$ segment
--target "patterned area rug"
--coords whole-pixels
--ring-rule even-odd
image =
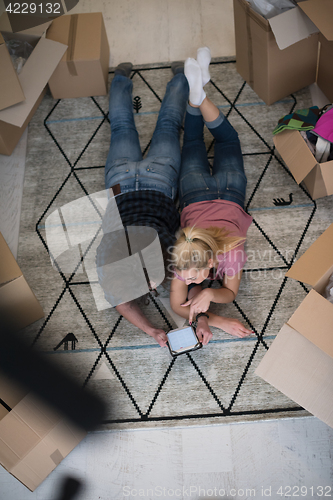
[[[213,329],[213,340],[201,350],[172,359],[167,349],[160,348],[151,338],[130,324],[112,308],[97,312],[87,276],[83,274],[62,277],[51,265],[45,234],[45,220],[50,213],[68,202],[104,189],[104,168],[109,146],[108,97],[84,98],[55,101],[47,94],[29,126],[28,147],[19,244],[19,263],[30,285],[44,308],[45,318],[25,329],[24,334],[38,348],[54,359],[83,385],[91,388],[112,404],[102,428],[127,428],[200,424],[307,415],[305,411],[253,373],[281,327],[309,291],[305,285],[285,278],[287,269],[330,224],[332,196],[314,202],[304,189],[296,183],[274,150],[272,132],[279,118],[295,109],[307,108],[312,104],[307,88],[271,106],[266,106],[237,73],[234,60],[214,60],[211,66],[211,81],[206,88],[207,95],[226,115],[239,133],[248,181],[246,209],[255,219],[249,230],[246,247],[248,258],[236,302],[226,305],[213,305],[214,311],[237,318],[253,329],[256,334],[244,339],[234,338],[219,329]],[[170,65],[136,67],[132,74],[134,87],[133,105],[143,152],[147,151],[167,82],[172,76]],[[168,292],[159,286],[159,295],[141,306],[155,326],[168,330],[177,326],[167,308]],[[205,138],[210,160],[214,158],[214,146],[211,135],[205,129]]]

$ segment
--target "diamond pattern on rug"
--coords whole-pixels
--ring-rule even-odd
[[[254,370],[267,350],[273,338],[307,291],[303,285],[288,280],[283,276],[307,239],[307,233],[316,211],[316,204],[302,187],[298,186],[274,151],[272,131],[279,118],[298,107],[303,108],[310,105],[309,93],[303,90],[269,107],[264,104],[236,72],[234,61],[213,62],[211,66],[211,81],[205,88],[207,94],[230,120],[239,133],[248,181],[246,210],[253,216],[254,222],[248,232],[247,249],[248,257],[237,300],[227,305],[212,304],[212,309],[239,319],[256,332],[248,339],[234,339],[221,330],[213,329],[213,341],[198,352],[171,359],[166,349],[160,349],[151,338],[122,319],[115,309],[96,311],[86,273],[58,274],[47,260],[47,246],[44,226],[46,218],[54,209],[79,197],[104,189],[104,168],[109,146],[108,97],[59,100],[55,102],[47,95],[29,127],[29,148],[25,197],[29,195],[29,216],[23,216],[22,264],[46,311],[46,318],[37,323],[39,332],[34,332],[34,324],[25,330],[35,346],[50,353],[82,383],[111,402],[105,424],[122,424],[133,428],[141,422],[150,423],[200,419],[255,415],[259,418],[269,413],[283,414],[303,410],[294,403],[253,374]],[[171,76],[170,65],[157,68],[136,68],[132,74],[135,118],[143,154],[147,152],[167,82]],[[158,298],[151,296],[149,304],[141,306],[156,328],[175,329],[173,320]],[[209,157],[213,162],[214,146],[211,135],[205,129],[205,141]],[[44,291],[38,291],[38,279],[31,268],[40,262]],[[32,171],[37,179],[38,191],[29,176]],[[25,231],[29,231],[29,244],[24,245]],[[290,192],[294,197],[289,205],[278,200],[289,201]],[[44,161],[50,170],[45,172]],[[39,123],[44,119],[44,129]]]

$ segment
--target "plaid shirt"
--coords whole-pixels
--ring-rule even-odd
[[[178,229],[180,225],[180,220],[179,213],[172,199],[157,191],[149,190],[138,190],[140,191],[131,192],[121,195],[116,198],[119,212],[124,226],[148,226],[156,229],[159,235],[160,241],[165,249],[174,244],[175,240],[175,233]]]
[[[148,226],[153,228],[158,232],[161,244],[166,249],[174,244],[175,240],[175,233],[178,229],[180,225],[180,220],[179,213],[175,206],[174,201],[160,192],[151,190],[140,190],[123,194],[116,197],[117,204],[123,226]],[[108,221],[103,219],[104,233],[105,233],[97,250],[96,260],[99,282],[104,290],[105,297],[112,305],[112,298],[105,290],[105,286],[103,287],[104,276],[103,265],[107,264],[110,260],[113,234],[107,232]],[[114,261],[114,255],[112,255],[112,261]],[[104,218],[108,216],[107,211]],[[118,259],[121,260],[120,254]]]

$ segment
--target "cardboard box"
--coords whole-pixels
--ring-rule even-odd
[[[30,490],[34,491],[37,487],[73,449],[84,437],[86,433],[61,417],[60,415],[48,407],[32,394],[14,385],[4,376],[0,373],[0,464]]]
[[[13,35],[12,28],[7,13],[5,12],[0,16],[0,63],[1,67],[0,82],[0,110],[8,107],[12,105],[25,100],[25,96],[21,85],[20,80],[12,63],[11,57],[9,53],[5,42],[11,39],[17,39],[28,42],[33,46],[35,45],[51,23],[51,21],[40,26],[38,26],[23,31],[17,34]],[[4,32],[4,37],[1,33]]]
[[[78,14],[63,16],[54,20],[47,33],[47,38],[68,45],[67,50],[49,81],[49,87],[54,98],[70,98],[106,95],[108,91],[109,47],[102,13],[90,13],[88,14]]]
[[[289,95],[317,81],[318,85],[329,99],[333,100],[333,91],[332,80],[333,70],[330,62],[333,56],[333,26],[330,21],[333,17],[333,4],[328,0],[308,0],[300,2],[298,6],[275,17],[267,20],[252,9],[246,0],[234,0],[234,14],[236,45],[236,64],[237,70],[257,94],[268,105]],[[318,60],[318,44],[320,40],[321,51]],[[318,66],[318,79],[317,76],[317,62]]]
[[[44,313],[42,308],[26,281],[14,257],[1,233],[0,234],[0,313],[1,323],[15,331],[19,330],[43,317]]]
[[[304,140],[299,132],[295,130],[286,130],[276,135],[273,140],[277,150],[288,167],[297,183],[300,184],[302,180],[313,200],[333,194],[333,161],[318,163]]]
[[[0,86],[0,110],[24,100],[24,94],[20,82],[18,78],[15,70],[13,66],[12,61],[6,46],[5,40],[0,32],[0,63],[1,67]]]
[[[13,151],[43,97],[49,79],[67,48],[67,46],[43,38],[39,35],[23,33],[13,33],[2,31],[0,38],[0,66],[6,70],[1,72],[0,79],[0,154],[10,155]],[[1,42],[12,38],[24,40],[34,46],[34,50],[26,62],[20,74],[17,75],[13,66],[5,43]]]
[[[327,424],[333,428],[333,304],[321,295],[324,290],[333,271],[333,224],[328,228],[288,271],[286,276],[311,285],[313,288],[280,331],[268,351],[257,368],[255,373]]]
[[[299,4],[301,8],[314,23],[320,31],[319,38],[320,46],[318,62],[317,79],[317,83],[318,85],[330,102],[333,102],[333,68],[332,64],[333,52],[333,25],[332,21],[333,17],[333,3],[329,0],[308,0]]]

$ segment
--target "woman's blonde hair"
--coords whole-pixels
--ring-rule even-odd
[[[182,229],[174,246],[172,254],[173,266],[179,270],[185,270],[193,268],[199,269],[207,267],[209,259],[216,260],[217,255],[226,253],[231,250],[242,244],[246,238],[234,236],[229,236],[229,232],[225,229],[212,226],[206,229],[195,227],[187,227]]]

